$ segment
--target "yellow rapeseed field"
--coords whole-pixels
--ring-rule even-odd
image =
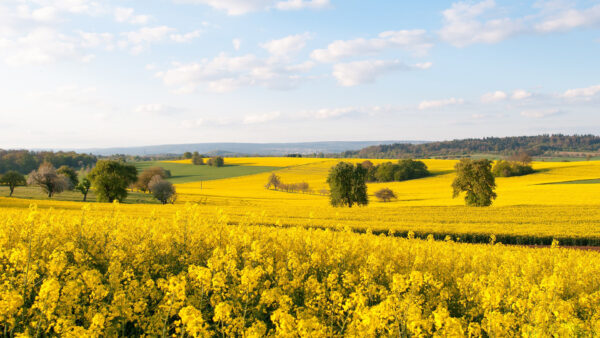
[[[567,245],[600,245],[600,184],[548,184],[600,178],[600,162],[534,163],[535,175],[497,179],[499,197],[491,208],[465,208],[462,199],[451,199],[454,160],[425,160],[433,176],[413,181],[369,184],[370,205],[358,208],[330,208],[327,196],[321,194],[329,168],[339,159],[243,158],[225,160],[236,164],[281,167],[274,172],[286,183],[308,182],[312,193],[288,193],[264,188],[270,173],[176,185],[179,197],[176,205],[83,204],[78,202],[38,201],[0,197],[0,330],[6,336],[60,335],[65,336],[282,336],[319,337],[342,336],[496,336],[592,336],[600,332],[600,252],[563,248]],[[399,195],[396,201],[385,203],[374,200],[373,191],[388,186]],[[544,249],[499,244],[548,244]]]

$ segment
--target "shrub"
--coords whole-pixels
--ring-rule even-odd
[[[397,199],[397,198],[396,194],[390,189],[388,188],[384,188],[375,192],[375,196],[380,200],[384,202],[388,202],[393,199]]]
[[[149,188],[155,198],[163,204],[171,203],[172,204],[176,201],[176,190],[173,184],[165,180],[161,176],[157,175],[150,180],[149,184]]]
[[[501,160],[494,165],[492,170],[494,177],[504,177],[521,176],[530,174],[534,172],[533,168],[529,165],[523,164],[516,162],[512,162]]]

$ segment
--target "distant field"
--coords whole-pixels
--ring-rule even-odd
[[[233,164],[227,164],[223,167],[213,167],[206,165],[196,165],[185,163],[149,161],[143,162],[135,162],[134,164],[139,171],[152,167],[161,167],[170,171],[172,176],[169,181],[176,184],[204,181],[208,181],[229,178],[257,174],[275,170],[280,168],[275,166],[248,166]]]
[[[600,179],[588,179],[584,180],[576,180],[559,182],[545,183],[548,184],[554,184],[552,185],[561,184],[600,184]]]
[[[81,202],[83,199],[83,195],[77,191],[66,191],[62,193],[54,195],[53,199],[49,199],[45,193],[38,187],[30,186],[25,187],[17,187],[13,195],[14,198],[38,200],[70,201],[77,202]],[[151,195],[138,192],[129,192],[127,198],[123,203],[130,204],[159,204]],[[9,197],[9,191],[8,187],[0,186],[0,197]],[[96,194],[91,189],[87,197],[87,202],[96,202]]]

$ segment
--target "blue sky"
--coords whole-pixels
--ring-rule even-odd
[[[210,142],[285,142],[331,140],[440,140],[470,137],[525,135],[545,133],[597,133],[600,128],[600,1],[452,1],[256,0],[2,0],[0,8],[0,148],[47,147],[76,148]]]

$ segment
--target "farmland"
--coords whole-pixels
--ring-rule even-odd
[[[370,205],[357,208],[332,208],[326,195],[321,194],[329,168],[340,160],[285,158],[226,158],[227,167],[193,166],[185,161],[145,163],[171,170],[179,197],[175,205],[81,203],[68,201],[0,197],[0,260],[3,266],[0,320],[3,329],[33,334],[40,331],[68,335],[223,335],[258,336],[295,333],[301,336],[383,335],[502,336],[514,334],[535,335],[588,336],[600,330],[598,283],[599,252],[568,249],[568,245],[600,247],[600,162],[535,162],[532,175],[497,179],[498,198],[491,208],[466,207],[461,198],[451,199],[454,160],[424,160],[433,175],[425,178],[401,182],[369,183]],[[305,193],[279,191],[264,188],[272,172],[288,183],[307,182],[312,190]],[[395,190],[398,200],[378,202],[371,194],[382,186]],[[31,188],[18,187],[14,194],[32,195]],[[210,170],[231,170],[211,176]],[[542,244],[547,248],[527,248]]]

